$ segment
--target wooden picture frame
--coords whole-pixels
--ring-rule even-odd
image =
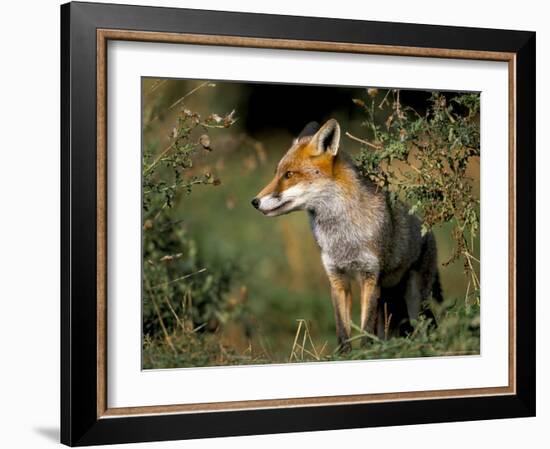
[[[535,416],[535,33],[530,32],[360,21],[86,3],[69,3],[61,7],[61,113],[62,119],[61,202],[61,441],[68,446],[337,429],[422,423]],[[107,41],[115,40],[354,53],[499,61],[507,61],[509,69],[509,281],[509,385],[501,387],[343,396],[139,407],[110,409],[107,405],[106,342],[106,281],[107,275],[106,218],[107,88],[106,83]]]

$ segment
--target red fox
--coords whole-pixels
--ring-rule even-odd
[[[431,231],[422,236],[420,219],[409,213],[407,207],[399,201],[390,201],[389,194],[361,175],[350,159],[339,151],[340,139],[340,127],[336,119],[330,119],[321,127],[313,122],[307,125],[278,164],[274,178],[252,201],[253,206],[267,216],[272,217],[300,210],[307,211],[315,239],[321,251],[321,259],[330,283],[336,326],[336,333],[340,351],[345,352],[350,350],[352,294],[351,281],[356,278],[360,285],[360,327],[362,331],[380,338],[396,335],[402,335],[411,329],[410,320],[418,317],[423,301],[431,296],[439,302],[443,301],[438,271],[436,242]],[[368,336],[362,339],[365,345],[368,341]]]

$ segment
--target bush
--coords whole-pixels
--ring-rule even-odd
[[[479,200],[474,194],[472,181],[467,174],[467,169],[472,159],[480,156],[480,141],[479,118],[480,103],[479,94],[469,93],[447,96],[438,92],[432,92],[425,112],[421,113],[401,103],[399,90],[378,91],[378,89],[368,89],[366,99],[353,99],[354,103],[364,110],[366,118],[363,124],[365,136],[360,138],[347,134],[352,138],[362,143],[361,151],[356,161],[362,173],[382,188],[386,188],[393,200],[400,198],[410,205],[410,213],[419,213],[423,218],[422,232],[425,233],[434,226],[449,222],[452,226],[451,235],[455,245],[451,258],[443,263],[447,265],[462,258],[468,284],[467,303],[479,303],[479,261],[474,255],[474,247],[479,228]]]
[[[142,320],[143,324],[144,342],[163,338],[170,348],[176,351],[172,341],[176,332],[192,335],[202,332],[213,332],[236,311],[226,298],[237,268],[230,262],[216,266],[202,259],[196,243],[188,234],[185,228],[185,216],[174,216],[173,205],[198,186],[216,186],[221,182],[208,172],[193,174],[193,155],[198,151],[212,151],[209,130],[229,128],[235,121],[232,113],[222,116],[213,113],[204,118],[182,106],[177,118],[177,122],[172,131],[170,144],[160,152],[155,144],[144,149],[142,169],[143,230],[142,235],[143,267]],[[215,87],[209,83],[203,83],[199,87]]]

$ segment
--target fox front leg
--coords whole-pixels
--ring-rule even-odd
[[[329,274],[329,279],[331,287],[331,294],[335,317],[337,338],[339,346],[339,352],[343,353],[351,351],[351,344],[349,341],[351,334],[351,310],[352,302],[350,281],[346,277],[336,274]]]
[[[360,327],[362,331],[372,335],[376,335],[376,329],[378,310],[378,305],[380,294],[380,288],[378,282],[378,276],[372,275],[365,275],[360,278],[361,296],[360,300],[361,312],[361,318]],[[368,342],[368,337],[364,337],[361,344],[366,345]]]

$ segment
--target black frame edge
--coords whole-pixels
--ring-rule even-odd
[[[532,416],[536,415],[536,274],[535,270],[536,252],[536,119],[536,33],[527,33],[527,38],[516,54],[516,208],[516,321],[517,325],[516,336],[516,347],[524,349],[516,352],[516,373],[517,395]]]
[[[61,353],[60,362],[60,389],[61,393],[60,402],[60,441],[65,444],[71,444],[71,417],[72,411],[70,397],[71,390],[70,381],[70,273],[70,240],[69,236],[70,224],[70,128],[70,91],[69,87],[70,71],[70,4],[61,5],[60,14],[61,31],[60,40],[60,72],[61,76],[60,85],[60,110],[61,114],[60,129],[61,154],[60,161],[60,172],[61,176],[60,185],[61,198],[60,219],[61,226],[60,233],[60,284],[61,298],[60,311],[61,315],[60,324]]]
[[[71,446],[321,430],[535,416],[535,51],[535,33],[529,32],[343,20],[121,5],[78,3],[61,5],[61,332],[61,442]],[[517,395],[294,408],[107,418],[97,419],[96,404],[96,258],[96,114],[96,28],[105,28],[237,35],[241,36],[360,42],[515,52],[517,56],[516,72],[517,152],[516,158],[517,200],[517,346],[523,349],[516,354]],[[413,44],[409,43],[411,35],[415,35]]]
[[[362,404],[280,409],[250,410],[227,412],[142,416],[100,419],[84,436],[77,441],[76,445],[116,444],[123,443],[205,438],[314,431],[451,422],[464,420],[467,415],[467,421],[525,417],[533,416],[532,411],[516,396],[494,396],[474,398],[422,400],[395,403],[391,402],[370,404]]]
[[[366,43],[383,45],[474,50],[486,50],[489,45],[492,51],[503,52],[514,52],[525,44],[531,32],[515,30],[388,22],[333,18],[284,15],[211,10],[188,9],[184,8],[81,2],[71,2],[73,9],[77,10],[100,28],[185,33],[224,35],[247,37],[261,37],[277,39],[313,40],[352,43]]]
[[[97,295],[96,274],[97,263],[96,214],[96,147],[96,25],[81,4],[61,4],[61,57],[61,150],[62,154],[61,171],[61,272],[61,433],[61,442],[70,446],[77,445],[82,436],[97,424],[97,347],[96,314]]]

